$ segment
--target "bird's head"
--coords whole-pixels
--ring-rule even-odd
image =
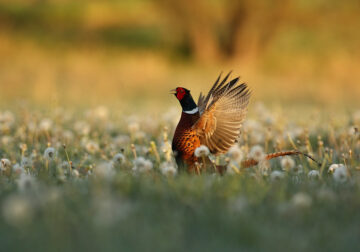
[[[197,114],[197,106],[192,97],[190,93],[190,90],[187,89],[182,87],[177,87],[177,88],[170,91],[172,95],[173,93],[179,101],[181,105],[183,110],[185,113],[189,113],[191,114],[196,112]]]
[[[185,98],[190,96],[190,90],[187,89],[182,87],[177,87],[177,88],[170,91],[172,95],[173,93],[179,101],[181,101]]]

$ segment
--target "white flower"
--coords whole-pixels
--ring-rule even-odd
[[[235,145],[233,146],[229,149],[228,154],[231,160],[237,162],[235,163],[240,163],[242,160],[244,156],[243,153],[239,147],[240,146]]]
[[[26,197],[18,195],[8,197],[3,204],[2,211],[4,218],[8,223],[15,226],[19,226],[26,223],[30,221],[33,213],[33,208],[32,210],[31,202]]]
[[[98,143],[97,143],[93,141],[89,140],[86,144],[85,147],[88,152],[92,154],[93,154],[99,151],[99,147]]]
[[[52,120],[50,119],[44,118],[46,119],[44,119],[39,123],[39,127],[41,131],[48,131],[52,128],[53,124]]]
[[[286,156],[282,158],[280,164],[281,162],[281,166],[284,171],[288,171],[292,170],[295,166],[295,162],[291,157],[287,156]]]
[[[312,203],[312,199],[308,194],[301,192],[299,192],[294,195],[291,201],[293,206],[297,208],[307,208],[311,207]]]
[[[80,176],[79,171],[77,169],[73,169],[72,172],[72,176],[76,177],[76,178]]]
[[[139,173],[146,172],[152,170],[153,166],[152,162],[151,161],[146,159],[142,157],[139,157],[134,160],[134,165],[132,169],[135,172],[141,172]]]
[[[162,174],[168,176],[168,175],[171,176],[175,176],[177,173],[177,168],[170,162],[163,162],[160,166],[160,170]]]
[[[117,164],[121,164],[125,161],[125,157],[122,153],[118,153],[116,154],[115,154],[113,158],[113,162]]]
[[[266,155],[265,155],[262,147],[258,145],[256,145],[252,147],[249,154],[249,158],[255,159],[254,160],[259,162],[265,159]]]
[[[55,149],[52,147],[48,147],[44,152],[44,158],[48,160],[53,160],[55,157],[55,153],[56,155]]]
[[[210,153],[210,152],[207,146],[203,145],[199,146],[198,148],[196,148],[194,153],[196,157],[204,157],[209,155]]]
[[[272,172],[271,171],[270,177],[271,181],[278,181],[284,178],[285,176],[283,172],[276,170]]]
[[[355,126],[351,126],[348,131],[349,136],[355,136],[358,131],[357,127]]]
[[[333,174],[337,168],[338,168],[343,164],[332,164],[328,169],[328,173],[329,173]]]
[[[9,159],[7,159],[3,158],[2,160],[1,158],[1,170],[5,171],[6,170],[9,168],[11,168],[11,163]]]
[[[333,175],[333,179],[337,182],[342,183],[346,181],[347,181],[348,177],[348,173],[347,169],[343,164],[339,164],[337,168],[334,170]]]
[[[30,175],[25,173],[21,173],[19,178],[17,181],[17,183],[19,191],[24,192],[25,192],[36,189],[37,184],[36,183],[35,178]]]
[[[318,170],[311,170],[310,172],[309,170],[308,177],[310,180],[318,180],[320,178],[320,174]]]

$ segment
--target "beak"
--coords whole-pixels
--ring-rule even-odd
[[[177,93],[176,90],[177,89],[173,89],[169,91],[171,95],[172,94],[176,94]]]

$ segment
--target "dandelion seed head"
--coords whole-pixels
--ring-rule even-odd
[[[6,170],[9,168],[11,168],[11,163],[9,159],[4,158],[2,159],[1,160],[1,170],[5,171]]]
[[[49,147],[45,149],[44,154],[44,158],[48,160],[53,160],[55,158],[56,152],[54,148],[53,147]]]
[[[89,153],[94,154],[98,152],[100,148],[99,149],[99,144],[94,141],[90,140],[88,140],[85,145],[85,148]]]
[[[125,158],[124,154],[120,153],[116,153],[118,154],[115,154],[113,158],[113,162],[116,164],[123,164],[124,160],[125,162]]]
[[[163,175],[168,176],[175,176],[177,173],[177,169],[175,165],[171,162],[163,162],[160,166],[160,170]]]
[[[134,160],[134,165],[132,169],[135,172],[144,173],[142,172],[147,172],[153,169],[153,165],[151,161],[146,159],[142,157],[139,157]]]
[[[287,171],[292,171],[290,170],[294,169],[295,165],[295,161],[290,157],[288,156],[286,156],[282,158],[280,162],[282,169],[282,170]]]
[[[358,130],[356,126],[351,126],[348,131],[348,135],[351,136],[355,136],[357,134]]]
[[[51,119],[45,118],[41,120],[39,124],[39,129],[42,131],[50,131],[52,129],[53,125],[53,121]]]
[[[342,165],[344,164],[339,164],[337,168],[334,170],[333,175],[333,180],[334,178],[335,182],[342,183],[346,182],[348,179],[348,172],[346,166]]]
[[[263,149],[260,145],[256,145],[252,147],[249,154],[249,158],[255,159],[254,160],[259,162],[263,160],[266,156],[264,153]]]
[[[329,173],[333,174],[336,169],[339,168],[339,164],[331,164],[329,168],[328,169],[328,173]]]
[[[239,147],[240,146],[235,145],[233,146],[229,149],[228,154],[231,160],[236,162],[239,163],[241,162],[244,156],[243,153]]]
[[[197,157],[205,157],[209,155],[210,153],[210,152],[207,146],[203,145],[199,146],[199,147],[195,149],[194,155]]]
[[[72,172],[72,176],[76,177],[77,179],[80,175],[80,174],[78,170],[77,169],[73,169]]]
[[[313,180],[319,180],[320,178],[320,174],[318,170],[312,170],[310,171],[309,171],[308,175],[308,179]]]

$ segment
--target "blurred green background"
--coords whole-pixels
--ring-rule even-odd
[[[287,102],[333,105],[341,104],[348,106],[358,104],[357,99],[360,95],[360,2],[356,0],[337,1],[333,0],[275,0],[271,1],[231,0],[146,0],[98,1],[84,0],[80,1],[60,0],[0,0],[0,101],[2,105],[25,99],[37,103],[75,104],[114,103],[125,104],[133,101],[140,107],[174,105],[173,97],[168,95],[168,90],[180,85],[190,88],[196,97],[200,90],[207,91],[220,72],[231,70],[249,84],[253,92],[253,99],[282,104]]]

